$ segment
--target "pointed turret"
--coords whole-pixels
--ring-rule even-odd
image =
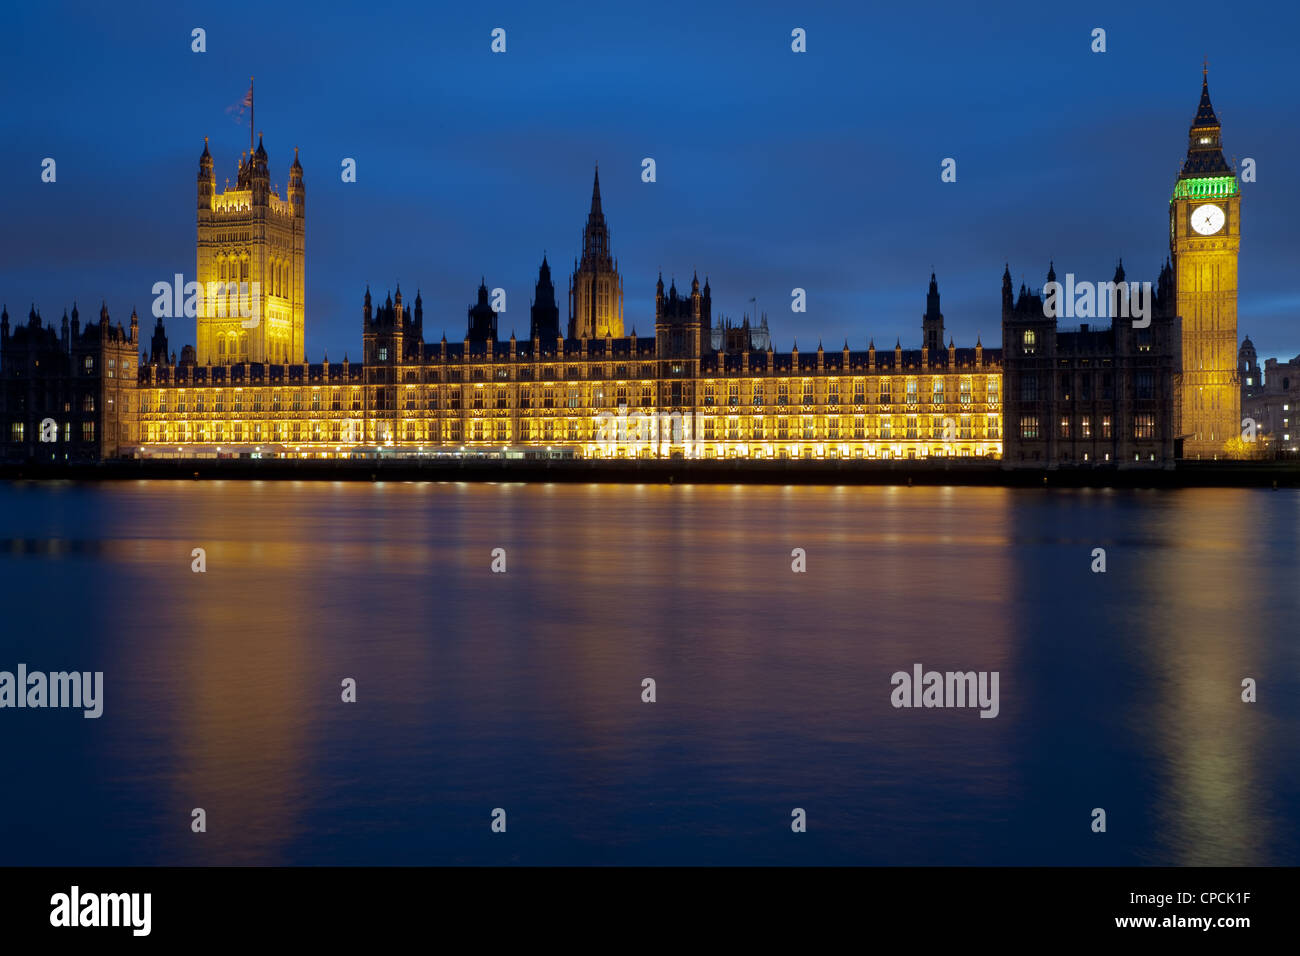
[[[1189,143],[1187,156],[1183,165],[1179,180],[1208,177],[1235,176],[1235,172],[1222,155],[1221,125],[1211,103],[1208,87],[1208,64],[1203,69],[1203,83],[1198,107],[1189,131]]]
[[[198,201],[198,206],[201,210],[210,208],[215,191],[215,180],[213,164],[213,160],[208,147],[208,137],[204,136],[204,148],[200,158],[199,170],[197,179]]]
[[[927,308],[923,318],[923,333],[922,340],[923,346],[933,353],[942,347],[942,341],[944,333],[944,322],[940,307],[940,298],[935,274],[932,270],[927,296]]]
[[[1196,115],[1192,127],[1201,128],[1218,127],[1220,125],[1212,105],[1208,89],[1208,63],[1203,66],[1203,85]]]
[[[559,313],[551,272],[545,252],[535,287],[533,304],[530,309],[530,339],[539,339],[554,340],[560,336]]]
[[[482,279],[478,291],[476,304],[468,308],[468,325],[466,338],[475,344],[485,344],[490,340],[495,341],[497,337],[497,316],[489,302],[489,292],[484,279]]]
[[[305,210],[305,187],[303,177],[303,169],[299,160],[299,149],[294,147],[294,160],[291,168],[288,185],[288,198],[294,210],[295,218],[303,218]]]
[[[168,343],[164,326],[161,317],[158,317],[151,340],[150,355],[149,363],[160,365],[167,365]]]

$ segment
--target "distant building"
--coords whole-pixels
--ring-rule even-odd
[[[1241,401],[1244,433],[1247,426],[1253,424],[1257,441],[1274,450],[1294,452],[1300,449],[1300,355],[1284,363],[1275,358],[1268,358],[1262,370],[1258,365],[1255,347],[1247,336],[1239,352],[1242,384]]]
[[[139,436],[136,426],[138,319],[133,311],[129,330],[111,324],[106,306],[101,308],[99,321],[82,328],[75,303],[70,316],[64,312],[60,333],[43,323],[34,305],[26,323],[11,330],[7,309],[0,313],[0,459],[45,462],[93,461],[133,453]]]
[[[711,340],[713,350],[721,352],[737,352],[749,350],[765,351],[771,343],[766,314],[761,317],[758,327],[751,327],[749,317],[745,315],[739,325],[733,324],[732,320],[723,317],[713,326]]]
[[[1242,388],[1243,400],[1251,391],[1262,384],[1262,373],[1259,367],[1256,349],[1252,341],[1247,335],[1238,351],[1238,375]]]

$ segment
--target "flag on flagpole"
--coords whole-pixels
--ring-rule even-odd
[[[250,79],[250,87],[240,102],[227,107],[226,111],[239,125],[243,126],[243,118],[246,111],[250,111],[253,106],[253,87]]]

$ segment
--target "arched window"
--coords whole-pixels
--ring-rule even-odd
[[[217,344],[218,356],[224,358],[226,351],[226,342],[224,337],[219,336]]]

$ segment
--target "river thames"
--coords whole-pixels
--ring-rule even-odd
[[[804,864],[1300,864],[1300,493],[1293,490],[1145,491],[965,488],[128,481],[121,483],[0,483],[0,578],[5,605],[0,671],[103,671],[102,717],[86,720],[78,709],[0,708],[0,864]],[[914,668],[998,673],[998,715],[984,720],[976,708],[894,708],[890,675]],[[794,809],[806,812],[807,832],[791,832]],[[494,809],[506,811],[506,833],[491,831]],[[204,809],[207,832],[191,831],[194,809]],[[1257,701],[1242,702],[1245,679],[1255,681]],[[643,679],[655,680],[655,702],[643,701]],[[1106,811],[1106,832],[1092,830],[1096,808]],[[347,678],[356,681],[356,702],[341,699]]]

